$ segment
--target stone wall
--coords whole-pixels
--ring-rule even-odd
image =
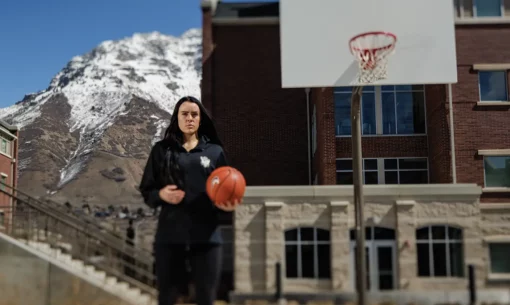
[[[349,230],[355,227],[355,211],[352,198],[352,186],[291,186],[285,187],[249,187],[245,199],[235,213],[234,225],[235,261],[235,293],[273,293],[275,289],[275,264],[280,261],[285,276],[285,230],[301,226],[310,226],[330,230],[331,260],[331,278],[326,280],[308,279],[283,279],[283,289],[287,292],[306,292],[353,291],[353,264],[350,247]],[[481,209],[479,200],[481,188],[473,184],[430,184],[426,185],[370,185],[364,187],[364,217],[366,225],[395,229],[397,273],[395,289],[413,291],[438,290],[464,290],[467,286],[467,270],[463,277],[418,277],[416,235],[416,229],[428,225],[448,225],[461,228],[463,233],[464,265],[474,264],[477,276],[477,286],[481,288],[501,287],[501,285],[488,280],[488,253],[485,237],[500,240],[510,237],[510,205],[502,205]]]

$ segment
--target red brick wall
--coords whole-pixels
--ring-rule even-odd
[[[331,185],[336,183],[336,158],[352,158],[352,141],[350,137],[335,137],[334,103],[332,87],[323,89],[318,88],[312,90],[312,103],[315,103],[317,115],[317,150],[314,156],[314,173],[318,170],[318,184]],[[379,136],[375,137],[362,137],[362,153],[364,158],[377,157],[427,157],[427,136],[421,136],[403,137],[395,136]]]
[[[9,157],[3,154],[0,154],[0,173],[7,175],[7,179],[6,184],[15,188],[17,184],[17,160],[18,153],[17,140],[12,140],[10,146],[12,157]],[[9,227],[9,221],[11,213],[11,205],[10,207],[12,201],[10,196],[0,192],[0,210],[3,210],[4,216],[4,220],[6,227]],[[13,158],[17,159],[15,164],[12,163],[12,158]],[[18,137],[19,132],[11,132]],[[11,190],[6,186],[6,192]]]
[[[281,89],[279,36],[279,25],[225,26],[213,26],[214,48],[212,57],[213,73],[212,109],[220,135],[225,142],[229,160],[233,166],[242,171],[246,178],[248,185],[308,185],[308,136],[306,116],[306,95],[304,89]]]
[[[307,142],[305,93],[303,89],[281,89],[279,31],[277,25],[252,25],[248,26],[215,26],[211,32],[204,30],[204,80],[202,84],[203,103],[209,103],[222,137],[226,143],[231,163],[245,173],[249,185],[308,184]],[[510,52],[502,52],[510,43],[501,38],[510,35],[510,26],[458,26],[456,31],[458,60],[459,82],[453,86],[457,173],[457,182],[483,184],[483,160],[475,155],[478,149],[510,148],[510,131],[505,127],[510,120],[509,108],[477,107],[478,95],[477,74],[470,70],[473,63],[510,63]],[[427,136],[405,137],[363,137],[363,157],[402,157],[420,156],[429,158],[430,183],[452,183],[447,91],[444,85],[427,85],[426,89],[427,117]],[[351,157],[351,138],[334,138],[334,111],[332,89],[313,88],[311,95],[310,115],[315,103],[317,118],[317,150],[313,157],[312,179],[318,173],[318,184],[336,184],[335,157]],[[494,202],[503,195],[499,194],[490,196]],[[214,37],[214,51],[208,41]],[[204,24],[211,16],[204,13]],[[207,81],[212,91],[208,96]]]
[[[314,171],[318,176],[318,185],[332,185],[336,184],[336,163],[335,156],[336,154],[334,109],[333,92],[332,88],[313,88],[311,91],[311,102],[316,106],[317,140],[317,148],[313,157]]]
[[[363,158],[402,157],[427,157],[427,136],[411,136],[407,137],[393,136],[371,136],[369,137],[362,137],[362,154]],[[340,137],[336,139],[337,147],[337,158],[352,158],[352,141],[351,137]]]
[[[458,183],[475,183],[484,186],[483,158],[476,155],[478,149],[510,149],[510,109],[506,107],[481,107],[475,106],[479,99],[478,84],[478,76],[476,71],[472,71],[472,65],[478,63],[510,63],[510,39],[510,25],[479,25],[475,26],[457,26],[456,33],[458,69],[458,83],[453,86],[454,106],[455,139],[456,149],[457,175]],[[483,195],[482,200],[487,201],[509,201],[510,194],[499,194]]]
[[[451,158],[450,136],[449,129],[450,128],[448,104],[447,86],[443,85],[426,85],[426,107],[427,125],[428,141],[429,179],[430,183],[452,183]]]

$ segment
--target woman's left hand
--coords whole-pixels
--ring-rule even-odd
[[[227,212],[231,212],[235,210],[238,204],[239,204],[243,201],[235,200],[234,203],[228,202],[226,202],[220,205],[217,205],[218,208],[222,210]]]

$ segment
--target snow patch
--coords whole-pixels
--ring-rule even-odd
[[[84,167],[89,154],[93,152],[107,128],[112,125],[117,117],[127,114],[126,107],[135,95],[157,105],[161,109],[171,114],[177,100],[184,95],[193,95],[199,98],[201,73],[199,65],[201,54],[201,29],[190,29],[179,37],[165,35],[158,32],[146,33],[138,33],[130,37],[115,41],[111,40],[105,41],[89,52],[73,58],[51,81],[48,89],[35,94],[24,102],[0,110],[0,117],[22,128],[32,124],[41,114],[40,107],[50,100],[56,94],[64,94],[71,108],[69,120],[65,123],[69,126],[69,132],[79,131],[79,141],[77,149],[68,155],[60,157],[66,160],[66,164],[60,171],[59,187],[63,186],[77,176]],[[152,114],[151,118],[156,120],[157,131],[154,137],[153,143],[162,136],[168,121]],[[20,170],[27,168],[31,159],[20,160]]]

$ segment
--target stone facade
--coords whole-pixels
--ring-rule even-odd
[[[354,292],[354,264],[351,247],[354,242],[350,238],[349,230],[355,227],[355,211],[352,201],[352,186],[291,186],[285,187],[248,187],[244,202],[235,212],[234,227],[234,294],[265,293],[274,293],[276,288],[276,263],[281,261],[283,277],[283,291],[293,293]],[[488,242],[509,241],[510,231],[510,204],[480,205],[481,188],[473,184],[441,184],[437,185],[418,185],[364,186],[364,212],[365,226],[395,229],[394,250],[395,273],[393,290],[421,291],[430,290],[465,290],[468,284],[467,270],[461,277],[418,277],[416,228],[433,225],[448,225],[462,230],[463,258],[463,268],[470,264],[475,266],[478,287],[485,289],[509,286],[508,277],[492,276],[489,270]],[[328,230],[330,234],[331,275],[328,279],[298,278],[285,278],[285,230],[298,227],[314,227]]]

